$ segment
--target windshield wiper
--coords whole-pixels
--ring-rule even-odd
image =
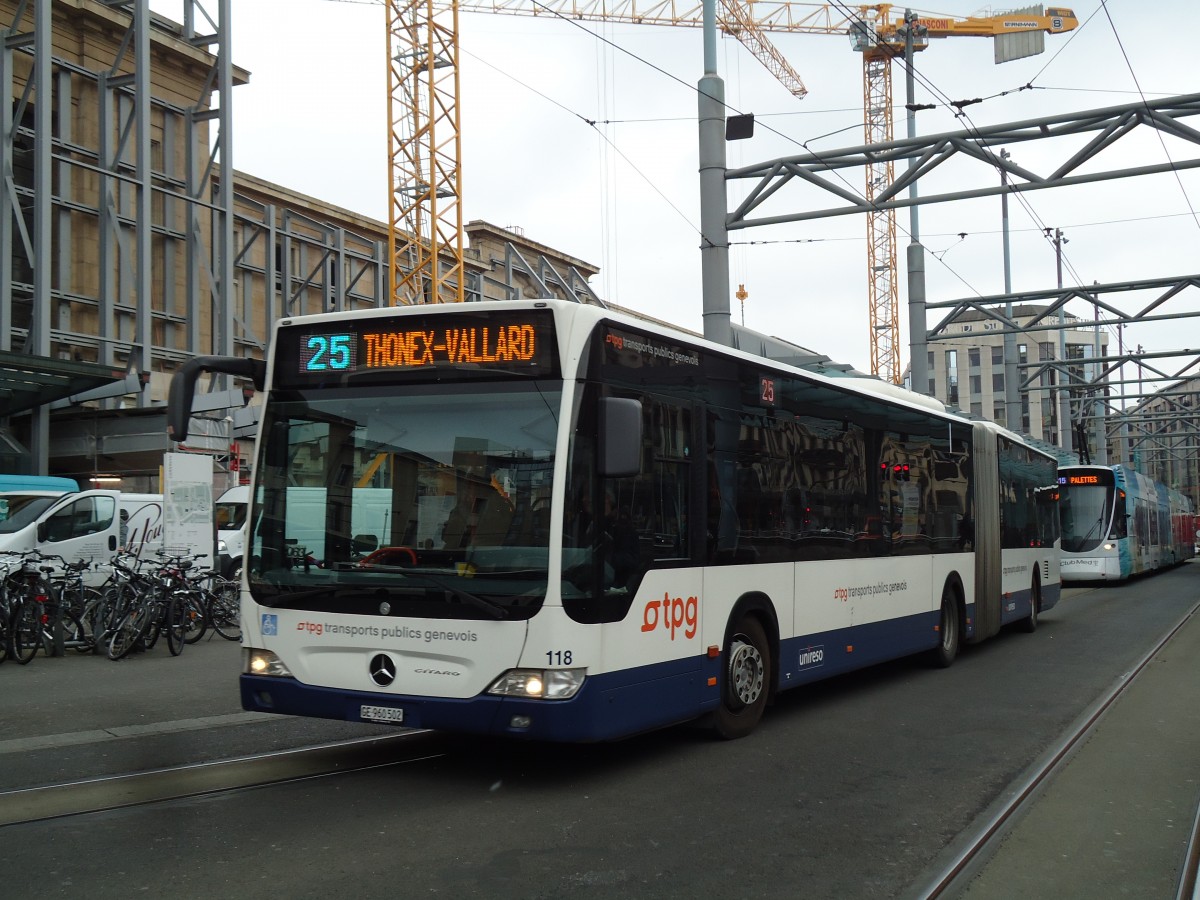
[[[1104,519],[1102,516],[1097,518],[1088,531],[1083,537],[1081,541],[1085,542],[1091,539],[1093,535],[1097,532],[1104,523]]]

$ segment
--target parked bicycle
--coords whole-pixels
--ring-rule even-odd
[[[113,629],[108,643],[108,657],[114,661],[125,657],[136,647],[148,650],[154,646],[160,635],[165,634],[169,653],[179,656],[186,644],[199,640],[207,629],[203,606],[186,574],[197,557],[190,554],[158,551],[160,562],[155,570],[135,580],[143,589],[139,592],[131,585],[120,595],[127,600],[132,593],[133,600]]]
[[[241,640],[240,605],[240,586],[238,582],[223,577],[216,571],[199,572],[191,580],[203,604],[205,621],[216,633],[226,640],[237,641]]]
[[[7,627],[6,654],[22,665],[30,663],[40,648],[44,648],[48,656],[52,653],[55,639],[54,629],[61,627],[64,620],[72,620],[67,628],[73,635],[79,631],[78,623],[62,606],[51,580],[56,570],[53,562],[66,563],[61,557],[42,554],[37,549],[16,553],[4,553],[5,572],[0,587],[5,599]]]

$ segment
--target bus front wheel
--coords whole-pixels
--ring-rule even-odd
[[[736,739],[748,735],[758,724],[767,703],[771,668],[771,654],[769,641],[759,620],[752,616],[743,616],[732,630],[725,649],[724,658],[725,662],[721,690],[721,702],[715,714],[714,728],[723,739]]]

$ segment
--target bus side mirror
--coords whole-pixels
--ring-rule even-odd
[[[624,398],[601,398],[600,405],[598,474],[603,477],[626,477],[640,474],[642,431],[642,409],[640,401]]]
[[[188,360],[180,366],[173,376],[169,388],[166,414],[168,438],[181,444],[187,438],[196,382],[203,372],[223,373],[250,379],[258,391],[265,390],[266,364],[263,360],[237,357],[199,356]]]
[[[48,539],[48,528],[47,523],[43,521],[38,523],[36,529],[36,538],[39,543],[46,543]]]

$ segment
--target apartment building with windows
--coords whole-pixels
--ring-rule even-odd
[[[979,311],[963,315],[948,327],[945,335],[927,344],[929,381],[923,392],[953,407],[1055,445],[1060,445],[1060,384],[1070,388],[1078,401],[1080,395],[1079,382],[1092,380],[1097,372],[1090,360],[1107,354],[1108,333],[1075,316],[1066,315],[1065,356],[1060,353],[1059,330],[1036,330],[1016,335],[1018,386],[1035,379],[1020,391],[1020,422],[1007,422],[1003,325]],[[1045,313],[1044,307],[1021,305],[1013,308],[1013,318],[1024,327]],[[1067,359],[1071,377],[1064,379],[1060,370],[1038,371],[1041,364]],[[1056,314],[1034,327],[1057,324]]]

